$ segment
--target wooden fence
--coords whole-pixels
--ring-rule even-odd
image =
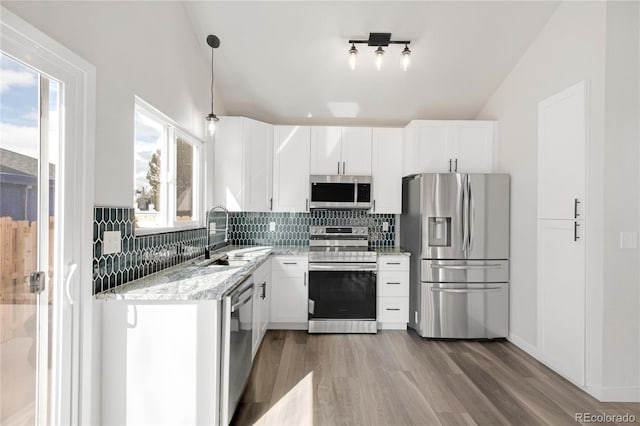
[[[37,222],[21,221],[15,221],[9,217],[1,217],[0,222],[0,302],[2,306],[0,314],[0,341],[25,334],[24,325],[25,320],[35,312],[35,297],[29,291],[27,278],[30,273],[37,270]],[[47,274],[48,288],[52,288],[50,281],[54,257],[54,217],[49,217],[49,261],[50,269]],[[30,310],[27,306],[19,307],[15,305],[34,305]],[[53,291],[48,291],[48,298],[50,302]]]

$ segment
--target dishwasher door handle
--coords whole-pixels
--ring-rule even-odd
[[[468,289],[470,288],[462,289],[457,289],[437,288],[435,287],[430,289],[435,292],[452,293],[475,293],[494,292],[498,292],[502,290],[502,287],[491,287],[479,289]]]

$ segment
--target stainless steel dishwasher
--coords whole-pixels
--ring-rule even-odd
[[[248,379],[251,370],[252,362],[251,356],[252,352],[252,320],[254,283],[253,275],[246,279],[223,300],[222,356],[221,375],[222,381],[220,410],[221,424],[227,425],[231,420]]]

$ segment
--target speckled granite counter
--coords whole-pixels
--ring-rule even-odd
[[[210,261],[205,261],[202,257],[191,261],[186,262],[96,295],[96,299],[107,300],[143,300],[152,301],[220,300],[262,264],[272,252],[272,247],[265,247],[227,246],[213,253]],[[212,262],[226,254],[232,262],[243,263],[242,265],[216,265],[204,266],[203,262]],[[286,253],[293,253],[300,252],[287,247]]]
[[[376,248],[376,251],[379,256],[410,256],[410,252],[407,251],[403,249],[395,247],[382,247],[380,248]]]
[[[227,254],[231,261],[237,260],[242,265],[203,265],[204,259],[200,258],[186,262],[96,295],[96,299],[105,300],[143,300],[152,301],[220,300],[260,266],[267,259],[270,254],[284,256],[308,255],[309,246],[227,246],[212,253],[210,263]],[[399,248],[377,248],[376,253],[381,256],[397,255],[402,256],[410,256],[409,252]],[[247,260],[245,264],[241,259]]]

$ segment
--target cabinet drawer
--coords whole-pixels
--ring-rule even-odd
[[[399,323],[407,323],[409,318],[409,297],[378,297],[378,309],[377,320],[378,322]]]
[[[308,271],[308,258],[305,256],[275,256],[272,261],[272,275],[296,276],[304,274],[303,273]]]
[[[380,256],[378,259],[378,270],[383,271],[398,270],[409,271],[409,262],[410,260],[408,256]]]
[[[378,297],[409,297],[409,275],[408,271],[382,271],[378,273],[377,281]]]

